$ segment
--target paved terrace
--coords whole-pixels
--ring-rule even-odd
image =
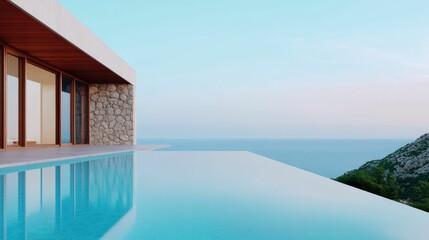
[[[84,157],[101,155],[132,151],[151,151],[163,148],[168,148],[168,145],[118,145],[116,146],[78,146],[64,147],[42,148],[22,149],[16,150],[0,151],[0,168],[26,165],[27,164],[42,163],[52,161],[64,160],[79,157]]]

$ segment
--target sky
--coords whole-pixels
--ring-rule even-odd
[[[333,0],[305,0],[301,1],[281,0],[219,0],[215,1],[179,0],[134,0],[126,1],[94,0],[60,0],[60,2],[111,48],[135,69],[137,74],[137,138],[415,138],[429,131],[429,13],[429,0],[390,1],[357,0],[353,1]]]

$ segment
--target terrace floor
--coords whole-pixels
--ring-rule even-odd
[[[78,146],[62,147],[42,148],[20,149],[16,150],[0,151],[0,168],[19,166],[29,164],[40,163],[52,161],[64,160],[79,157],[95,156],[100,155],[132,151],[150,151],[170,147],[167,145],[117,145],[113,146]]]

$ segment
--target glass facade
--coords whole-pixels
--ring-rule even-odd
[[[4,62],[0,61],[0,74],[0,85],[0,149],[6,148],[69,144],[89,144],[89,90],[87,84],[72,77],[66,77],[58,78],[62,72],[52,70],[22,53],[4,47],[0,52],[0,56]]]
[[[62,130],[61,138],[62,143],[72,143],[71,132],[71,114],[72,116],[71,107],[71,99],[72,79],[67,77],[63,77],[62,80],[61,102],[61,132]]]
[[[27,77],[25,86],[26,86],[26,131],[26,139],[27,145],[40,144],[56,144],[56,74],[53,73],[31,64],[26,64],[26,72]]]
[[[19,66],[20,62],[18,58],[12,55],[7,54],[7,65],[6,88],[6,137],[7,145],[19,145],[19,102],[19,85],[20,87],[19,78]]]
[[[75,144],[89,144],[88,133],[88,123],[89,119],[88,112],[88,86],[76,80],[75,85]]]

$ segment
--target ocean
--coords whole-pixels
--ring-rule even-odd
[[[335,178],[350,170],[357,168],[366,162],[372,160],[380,159],[386,156],[402,146],[413,141],[410,139],[363,139],[356,140],[344,139],[331,139],[327,140],[313,139],[139,139],[138,144],[166,144],[172,147],[164,149],[158,151],[249,151],[290,165],[329,178]]]

